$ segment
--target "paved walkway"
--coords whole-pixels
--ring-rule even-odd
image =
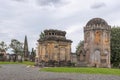
[[[5,65],[0,65],[1,66],[0,71],[0,80],[120,80],[120,76],[106,75],[97,75],[85,74],[69,73],[57,73],[47,72],[43,72],[39,71],[39,68],[35,67],[26,67],[26,65],[14,64],[9,64]]]

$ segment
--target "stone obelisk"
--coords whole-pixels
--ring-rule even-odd
[[[29,60],[29,54],[28,47],[27,36],[25,36],[24,45],[24,60]]]

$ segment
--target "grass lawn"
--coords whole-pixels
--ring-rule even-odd
[[[23,64],[30,65],[34,65],[34,62],[27,61],[19,62],[5,62],[7,61],[3,62],[0,61],[0,64]]]
[[[120,77],[120,69],[116,69],[102,68],[76,68],[70,67],[72,68],[64,67],[58,67],[54,68],[43,68],[39,70],[41,71],[54,72],[58,72],[71,73],[77,73],[90,74],[104,74],[115,75],[119,75]]]

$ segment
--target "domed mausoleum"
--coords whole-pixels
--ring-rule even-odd
[[[88,22],[84,28],[84,52],[83,50],[84,54],[83,56],[80,52],[80,59],[79,64],[84,63],[84,65],[92,67],[94,66],[95,67],[110,67],[110,38],[111,26],[109,26],[107,22],[103,19],[99,18],[94,18],[89,21]]]

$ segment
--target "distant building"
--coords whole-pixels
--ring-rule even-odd
[[[106,21],[100,18],[94,18],[92,19],[88,22],[84,28],[84,44],[83,49],[84,50],[80,51],[79,64],[78,62],[79,66],[85,65],[83,66],[88,66],[93,67],[91,66],[100,67],[110,67],[110,38],[111,26],[108,25]]]
[[[66,39],[65,34],[66,36],[66,32],[64,31],[49,29],[51,30],[44,30],[44,37],[42,37],[42,38],[38,40],[38,47],[37,47],[38,49],[37,54],[36,54],[39,60],[39,61],[43,61],[47,62],[51,60],[58,61],[58,62],[61,61],[68,61],[72,60],[70,58],[71,49],[71,45],[72,41],[68,39]]]

